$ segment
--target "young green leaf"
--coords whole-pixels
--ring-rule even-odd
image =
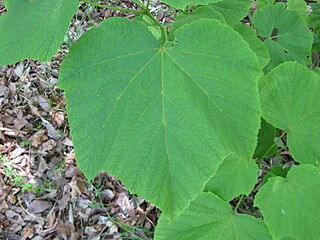
[[[260,98],[263,117],[270,123],[280,129],[286,130],[288,134],[287,139],[287,143],[291,153],[296,161],[303,163],[310,163],[320,167],[319,159],[320,153],[320,100],[319,96],[320,88],[320,77],[309,69],[295,62],[287,62],[278,66],[262,79],[260,83]]]
[[[217,2],[221,1],[223,0],[160,0],[163,2],[171,6],[172,7],[179,9],[185,9],[187,6],[192,5],[205,5],[205,4]]]
[[[257,147],[256,146],[255,152],[253,156],[255,158],[260,157],[260,158],[264,156],[266,157],[271,156],[277,153],[277,145],[274,145],[275,141],[274,141],[277,136],[277,129],[262,118],[261,123],[261,127],[259,131]]]
[[[5,65],[12,64],[27,58],[31,58],[42,61],[47,61],[55,54],[64,38],[71,19],[73,15],[78,9],[79,0],[40,0],[34,1],[24,0],[16,1],[10,1],[10,7],[7,13],[0,17],[0,27],[1,31],[0,38],[0,66]]]
[[[252,19],[253,24],[260,36],[264,39],[264,43],[267,47],[271,56],[271,60],[265,69],[268,72],[274,67],[283,62],[291,60],[296,61],[303,64],[311,62],[311,51],[313,39],[312,34],[307,25],[299,16],[295,11],[287,10],[284,3],[277,3],[279,4],[265,6],[255,12]]]
[[[291,168],[286,178],[278,177],[271,177],[268,181],[259,191],[256,197],[255,203],[260,209],[264,217],[264,221],[268,229],[274,240],[280,240],[287,236],[297,240],[314,239],[314,240],[319,239],[320,231],[320,217],[319,219],[320,211],[320,173],[318,168],[310,165],[302,165]]]
[[[210,240],[214,239],[235,240],[271,240],[271,237],[263,221],[252,216],[242,214],[234,213],[228,202],[223,200],[211,193],[202,193],[192,202],[187,210],[169,224],[169,221],[162,216],[159,221],[155,234],[155,239],[160,240],[182,240]]]
[[[229,27],[214,20],[199,20],[180,28],[176,32],[176,45],[161,45],[143,23],[122,19],[110,19],[101,24],[100,27],[90,30],[73,46],[61,69],[60,84],[66,92],[68,107],[68,113],[78,164],[88,178],[92,178],[101,170],[105,170],[120,178],[132,193],[137,193],[154,203],[170,217],[181,213],[188,205],[203,189],[206,182],[213,176],[225,157],[233,153],[244,159],[250,159],[254,151],[260,118],[257,81],[261,74],[256,56],[241,37]]]

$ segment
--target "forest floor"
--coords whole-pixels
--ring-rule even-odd
[[[155,226],[160,214],[159,210],[149,203],[135,195],[131,195],[118,180],[106,173],[102,172],[91,182],[87,181],[77,166],[72,140],[70,135],[64,95],[57,85],[59,77],[59,67],[65,55],[68,51],[68,44],[63,44],[58,52],[49,62],[43,63],[31,60],[26,60],[10,66],[0,66],[0,239],[18,240],[27,239],[39,240],[44,239],[148,239],[152,238]],[[135,16],[131,13],[126,13],[93,7],[83,4],[71,22],[65,42],[71,44],[75,42],[85,31],[99,24],[102,20],[115,16],[130,18]],[[150,9],[161,22],[170,22],[172,18],[169,8],[154,1]],[[113,1],[116,6],[133,9],[137,8],[133,1]],[[0,15],[5,14],[4,4],[0,1]],[[109,0],[104,4],[110,4]]]

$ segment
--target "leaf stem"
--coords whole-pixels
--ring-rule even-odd
[[[240,206],[240,204],[241,204],[244,197],[243,193],[240,197],[239,201],[237,203],[236,207],[234,208],[234,212],[235,214]]]
[[[147,6],[144,6],[142,3],[141,6],[139,5],[142,9],[143,10],[143,14],[150,18],[156,25],[157,25],[161,28],[163,41],[162,43],[164,46],[164,44],[167,40],[167,31],[166,27],[161,24],[151,13],[148,8],[148,3]],[[148,2],[149,4],[149,1]]]
[[[149,8],[151,0],[148,0],[147,3],[146,8]]]
[[[81,0],[84,2],[93,6],[101,8],[104,8],[116,11],[118,10],[119,11],[126,12],[135,13],[139,13],[139,14],[143,13],[142,11],[130,9],[121,8],[109,6],[96,3],[92,2],[88,0]]]

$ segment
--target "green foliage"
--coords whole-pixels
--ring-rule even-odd
[[[223,200],[211,193],[201,193],[196,200],[191,203],[189,208],[172,222],[170,223],[167,219],[163,218],[159,221],[155,235],[155,239],[161,240],[162,239],[167,240],[165,239],[177,240],[181,239],[188,240],[199,239],[204,240],[219,239],[242,240],[252,239],[263,240],[267,240],[271,239],[267,229],[264,224],[263,221],[254,217],[243,214],[239,214],[234,212],[228,202]]]
[[[305,1],[303,0],[288,0],[287,3],[288,8],[289,10],[293,10],[297,12],[302,19],[306,21],[308,16],[307,13],[307,5]]]
[[[175,8],[179,9],[183,9],[190,5],[198,5],[211,3],[216,2],[223,1],[221,0],[162,0],[162,2],[166,3]]]
[[[292,60],[304,64],[311,63],[311,51],[313,39],[312,33],[309,30],[307,25],[299,16],[295,11],[287,10],[282,2],[277,4],[265,6],[255,12],[253,16],[252,21],[259,34],[269,51],[271,58],[271,60],[265,70],[269,71],[274,67],[283,62]]]
[[[241,159],[250,160],[256,143],[255,137],[258,131],[260,114],[257,96],[257,80],[260,75],[257,59],[243,39],[229,27],[214,20],[199,20],[178,29],[175,34],[176,45],[161,46],[145,26],[139,23],[121,19],[110,19],[97,28],[90,31],[72,48],[61,70],[60,84],[67,92],[68,111],[76,150],[78,163],[88,178],[92,178],[102,169],[107,170],[121,179],[132,192],[136,192],[155,203],[170,217],[178,214],[199,194],[210,177],[214,175],[221,162],[233,152]],[[87,159],[90,155],[94,164],[87,164]],[[135,174],[142,168],[144,172],[140,177]],[[124,64],[128,67],[124,71],[118,67]],[[227,52],[238,52],[237,58]],[[103,42],[109,42],[110,47],[104,46]],[[236,109],[234,104],[242,102]],[[92,82],[89,77],[93,77],[97,80]],[[91,49],[92,44],[96,46],[95,50]],[[234,133],[240,138],[233,138]],[[193,178],[192,182],[184,181]],[[211,35],[214,30],[217,35]]]
[[[215,176],[207,183],[205,187],[205,191],[209,191],[214,193],[223,199],[227,201],[231,200],[238,195],[243,194],[249,194],[253,188],[257,180],[257,176],[258,168],[254,161],[250,158],[248,159],[229,157],[223,161],[218,170]]]
[[[261,188],[256,197],[256,204],[261,210],[263,214],[265,222],[273,239],[278,240],[288,237],[299,240],[308,239],[319,239],[320,230],[319,226],[320,222],[319,214],[320,210],[319,200],[320,202],[320,175],[319,168],[309,165],[304,165],[302,166],[293,167],[289,172],[286,178],[278,177],[270,178],[266,184]]]
[[[64,38],[71,19],[73,15],[78,9],[78,0],[38,0],[34,1],[26,0],[15,0],[10,2],[10,6],[7,13],[0,17],[0,27],[1,31],[0,38],[0,66],[8,64],[12,64],[16,62],[27,58],[31,58],[42,61],[47,61],[55,54]]]
[[[260,98],[263,117],[277,128],[287,131],[288,135],[287,143],[291,153],[296,161],[303,163],[310,163],[320,167],[319,161],[320,151],[320,129],[319,125],[320,115],[320,100],[319,96],[320,88],[320,77],[305,67],[295,62],[286,62],[274,69],[261,80],[260,89]]]
[[[253,156],[255,158],[260,157],[266,157],[274,155],[277,153],[277,145],[273,144],[275,143],[275,139],[277,135],[277,129],[270,124],[262,118],[261,121],[261,126],[259,132],[258,139],[258,143]]]
[[[135,0],[141,10],[130,11],[138,15],[133,21],[121,18],[109,19],[87,32],[70,48],[70,52],[64,61],[59,76],[60,86],[65,90],[68,115],[78,165],[89,179],[94,178],[99,171],[104,170],[119,178],[132,193],[136,193],[155,204],[163,211],[156,232],[155,239],[316,239],[319,235],[319,205],[320,109],[320,75],[316,60],[309,70],[312,43],[314,52],[319,49],[319,4],[311,5],[313,12],[307,18],[305,1],[289,0],[286,4],[268,0],[257,0],[259,9],[254,12],[252,19],[250,10],[252,0],[207,0],[163,1],[180,10],[191,6],[185,11],[179,10],[171,31],[156,20],[142,2]],[[49,59],[57,50],[66,32],[68,24],[78,5],[78,0],[21,0],[5,1],[8,12],[0,17],[0,65],[12,63],[29,57],[44,61]],[[288,169],[280,165],[274,166],[257,182],[259,167],[252,158],[258,158],[266,163],[271,156],[279,153],[276,141],[277,129],[284,131],[281,137],[287,134],[287,152],[299,166]],[[252,190],[258,191],[255,203],[260,208],[263,215],[260,219],[239,213],[243,195],[252,196]],[[233,211],[229,201],[240,195],[242,196]],[[21,179],[13,177],[19,185]],[[267,75],[261,77],[263,69]],[[23,185],[29,189],[33,186]],[[98,5],[107,8],[111,6]]]

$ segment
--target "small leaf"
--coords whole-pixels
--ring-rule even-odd
[[[160,0],[163,2],[171,6],[172,7],[179,9],[185,9],[187,6],[192,5],[204,5],[210,3],[222,1],[223,0]]]
[[[246,240],[250,239],[255,240],[272,240],[262,220],[256,218],[248,215],[234,213],[229,203],[223,200],[211,193],[202,193],[192,202],[187,210],[170,223],[164,216],[161,216],[155,232],[155,239],[160,240],[183,240],[210,240],[214,239],[237,240]]]
[[[262,183],[262,185],[266,183],[267,183],[268,180],[272,177],[278,176],[283,177],[285,178],[289,170],[289,168],[283,168],[282,166],[278,165],[274,166],[273,165],[263,178]]]
[[[239,32],[242,37],[247,41],[250,47],[256,54],[258,58],[260,66],[262,68],[267,65],[270,60],[270,56],[267,47],[257,38],[256,31],[248,26],[244,25],[240,24],[242,25],[235,25],[234,28],[237,32]]]
[[[229,201],[241,194],[245,194],[248,195],[251,191],[256,183],[258,175],[258,168],[255,162],[251,159],[244,159],[228,157],[223,162],[220,166],[215,176],[206,184],[205,191],[209,191],[214,193],[224,200]]]
[[[268,157],[276,154],[277,152],[277,145],[273,146],[275,142],[275,138],[277,137],[277,129],[267,122],[262,118],[261,123],[261,127],[259,131],[258,138],[258,143],[255,152],[253,156],[254,158],[263,157],[263,156]],[[266,152],[268,154],[265,156]]]
[[[252,19],[253,24],[260,36],[264,39],[264,43],[268,49],[271,57],[271,60],[265,69],[268,72],[274,67],[283,62],[292,60],[305,64],[311,62],[311,51],[313,39],[312,34],[307,25],[299,16],[295,11],[286,10],[285,4],[281,3],[276,3],[278,4],[265,6],[255,12]]]
[[[310,165],[294,166],[288,173],[286,178],[278,177],[271,177],[268,181],[257,193],[255,203],[260,209],[264,217],[264,221],[268,228],[270,233],[275,240],[282,239],[285,237],[290,237],[297,240],[314,239],[314,240],[319,239],[320,231],[320,216],[320,173],[318,168]]]
[[[73,15],[77,10],[79,4],[78,0],[40,0],[34,1],[24,0],[16,1],[10,1],[10,6],[8,10],[4,15],[0,17],[0,27],[1,31],[0,38],[0,66],[5,65],[12,64],[25,59],[30,58],[42,61],[47,61],[55,54],[64,38],[71,19]]]
[[[295,160],[301,163],[309,163],[320,167],[319,161],[320,151],[320,100],[319,96],[320,88],[320,77],[309,69],[295,62],[287,62],[278,66],[262,79],[260,83],[260,99],[263,117],[271,124],[280,129],[287,131],[287,144]]]
[[[257,81],[261,73],[256,56],[241,37],[229,27],[215,20],[199,20],[178,29],[175,34],[175,45],[167,44],[163,47],[143,23],[116,18],[105,21],[98,27],[87,32],[70,50],[60,72],[60,83],[66,92],[69,118],[78,164],[88,178],[93,178],[100,170],[105,170],[122,180],[132,193],[137,193],[154,203],[170,217],[176,216],[184,210],[188,205],[203,189],[205,184],[215,173],[218,167],[226,157],[233,153],[241,158],[250,159],[254,151],[259,126],[260,116]]]

